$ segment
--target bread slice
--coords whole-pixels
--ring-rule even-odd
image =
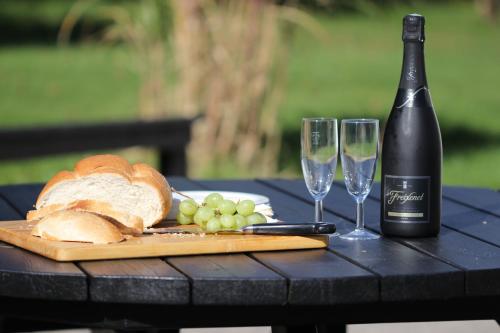
[[[91,213],[71,210],[63,210],[52,213],[46,216],[39,221],[32,230],[32,235],[40,237],[47,240],[66,241],[85,242],[99,244],[104,244],[121,242],[124,238],[119,229],[110,222],[103,218]]]
[[[54,212],[62,210],[71,210],[87,212],[95,214],[104,217],[118,228],[122,233],[134,235],[141,234],[143,230],[143,219],[137,216],[114,210],[108,203],[91,200],[78,200],[65,205],[55,204],[36,210],[29,211],[27,215],[27,220],[38,220]]]
[[[142,233],[144,229],[157,223],[166,217],[172,205],[172,196],[170,187],[166,179],[155,169],[145,164],[137,164],[131,165],[123,158],[113,155],[96,155],[82,160],[77,163],[73,172],[67,171],[62,171],[55,175],[45,186],[39,196],[35,206],[37,210],[28,212],[27,219],[31,220],[41,218],[55,211],[71,209],[90,212],[109,217],[115,220],[124,226],[122,231],[126,233]]]

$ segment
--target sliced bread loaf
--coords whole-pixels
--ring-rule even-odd
[[[55,175],[45,186],[39,196],[35,206],[36,210],[28,212],[27,220],[39,219],[55,211],[72,209],[91,212],[111,218],[123,225],[122,232],[127,233],[141,233],[145,228],[149,227],[165,218],[172,205],[172,196],[169,184],[161,174],[151,167],[145,164],[137,164],[131,165],[123,158],[113,155],[96,155],[82,160],[77,163],[73,172],[62,171]]]
[[[110,222],[103,218],[88,212],[82,212],[71,210],[63,210],[52,213],[46,216],[39,221],[32,230],[32,235],[40,237],[48,240],[65,241],[86,242],[98,244],[104,244],[120,242],[124,238],[118,228]]]

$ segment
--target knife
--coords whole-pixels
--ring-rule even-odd
[[[270,235],[301,235],[305,236],[309,235],[332,234],[337,230],[335,224],[322,222],[316,223],[299,223],[279,222],[277,223],[267,223],[250,225],[237,230],[224,230],[216,233],[221,234],[247,234]],[[194,234],[207,233],[196,229],[170,228],[149,228],[144,231],[144,233],[148,234],[181,233]]]

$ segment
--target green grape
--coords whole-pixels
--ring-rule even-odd
[[[233,215],[236,222],[236,229],[240,229],[248,225],[247,220],[245,217],[239,214]]]
[[[198,212],[194,215],[193,219],[194,223],[201,226],[203,222],[203,221],[200,214],[198,214]]]
[[[193,222],[193,217],[188,215],[186,215],[181,212],[179,212],[176,217],[178,223],[183,225],[192,224]]]
[[[220,220],[220,218],[214,216],[208,221],[204,227],[208,233],[215,233],[219,232],[222,228]]]
[[[229,215],[233,215],[236,211],[236,205],[233,201],[229,200],[221,200],[223,201],[219,202],[218,208],[220,212],[223,216],[225,214]]]
[[[220,218],[221,226],[222,224],[223,229],[228,230],[232,230],[236,228],[236,221],[233,215],[231,215],[223,214]]]
[[[250,215],[246,217],[246,218],[249,225],[264,223],[268,222],[267,221],[267,220],[263,214],[257,212]]]
[[[255,203],[251,200],[243,200],[238,203],[236,208],[237,212],[243,216],[247,216],[251,215],[254,211],[255,207]]]
[[[179,209],[181,213],[188,216],[192,216],[197,212],[198,208],[198,206],[196,202],[192,199],[186,199],[181,202],[179,206]]]
[[[200,207],[194,216],[194,222],[199,225],[203,225],[203,223],[206,223],[211,218],[215,216],[215,210],[209,207]]]
[[[214,208],[214,209],[218,207],[219,203],[224,200],[222,195],[218,193],[211,193],[204,199],[204,203],[206,203],[208,207]]]

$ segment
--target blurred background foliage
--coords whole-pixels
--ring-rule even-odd
[[[402,56],[401,19],[406,13],[419,12],[427,17],[426,59],[428,79],[444,140],[444,183],[500,188],[500,27],[497,21],[499,0],[453,1],[339,0],[252,1],[108,0],[67,1],[61,0],[0,0],[0,125],[5,128],[51,124],[99,122],[141,118],[192,116],[202,112],[206,115],[196,126],[190,153],[190,175],[196,177],[225,177],[300,176],[299,149],[300,119],[306,116],[330,116],[338,118],[373,117],[385,121],[391,108],[399,77]],[[0,183],[45,181],[60,169],[69,168],[82,156],[76,155],[0,163]],[[119,152],[132,160],[145,159],[155,164],[155,154],[134,150]]]

